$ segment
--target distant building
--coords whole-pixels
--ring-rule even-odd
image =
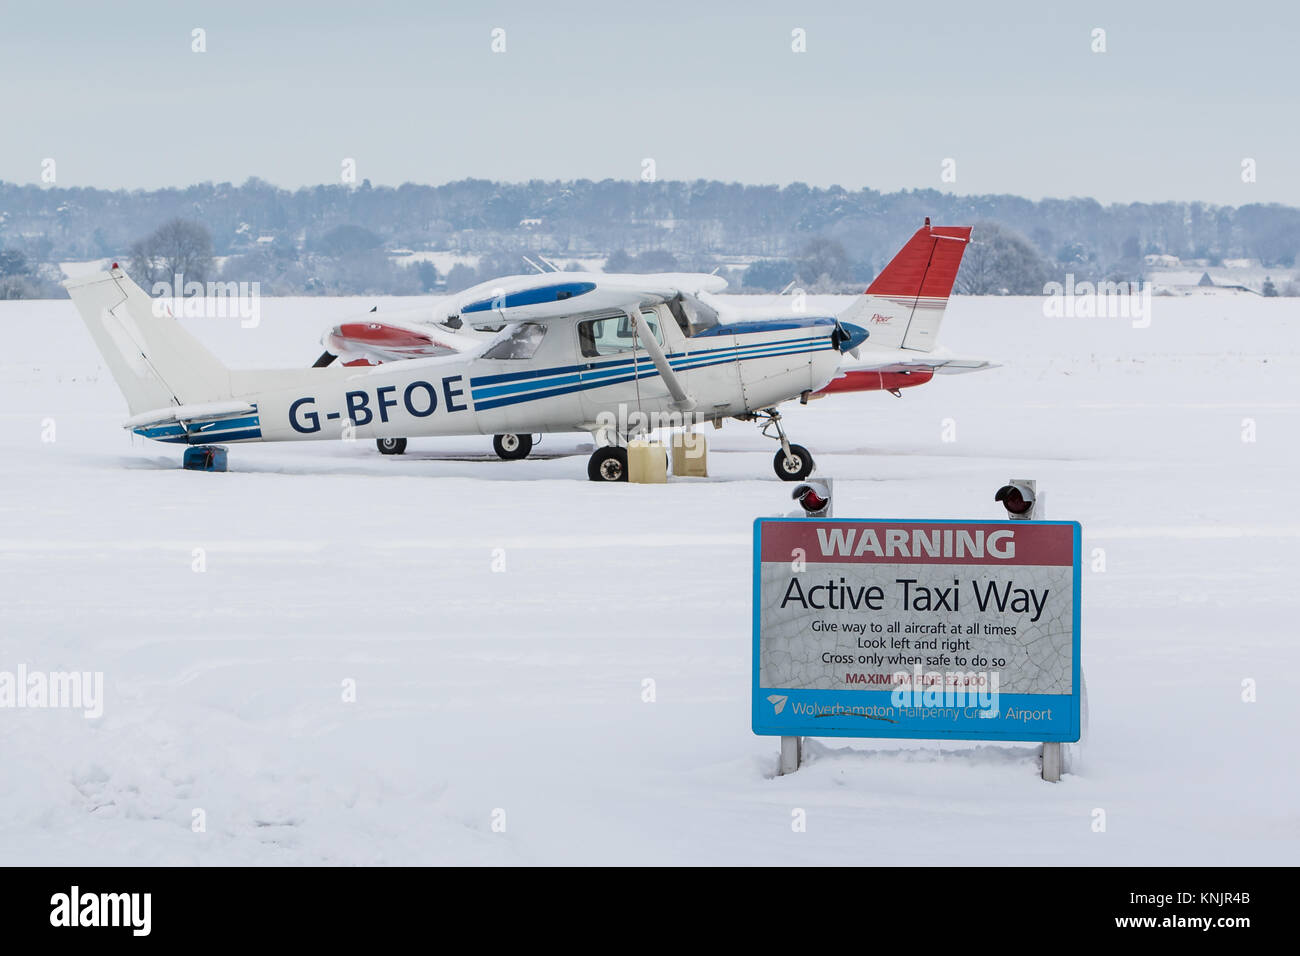
[[[1242,293],[1259,294],[1259,288],[1255,287],[1256,279],[1253,273],[1215,267],[1217,278],[1207,269],[1201,272],[1198,279],[1196,271],[1190,270],[1152,271],[1146,274],[1145,279],[1156,295],[1213,295]]]

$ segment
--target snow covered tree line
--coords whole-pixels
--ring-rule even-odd
[[[0,300],[55,297],[61,294],[57,267],[48,264],[34,263],[18,248],[0,248]]]
[[[1148,253],[1168,254],[1217,264],[1228,258],[1250,258],[1277,270],[1275,290],[1292,291],[1300,244],[1300,209],[1276,205],[1221,207],[1198,203],[1102,205],[1090,199],[1032,201],[1010,196],[957,196],[932,190],[891,193],[805,186],[749,186],[711,182],[536,181],[514,184],[469,180],[437,186],[318,186],[289,191],[252,178],[240,186],[205,183],[187,188],[132,192],[0,184],[0,249],[13,255],[0,263],[0,296],[57,295],[57,262],[113,257],[127,260],[136,276],[148,278],[181,262],[189,279],[259,281],[265,294],[417,293],[461,289],[479,280],[526,270],[521,255],[535,253],[562,258],[605,257],[607,271],[713,270],[718,267],[741,291],[777,291],[792,283],[813,292],[852,291],[870,279],[927,215],[936,223],[976,225],[957,288],[968,293],[1041,293],[1043,284],[1068,272],[1080,279],[1140,279]],[[438,250],[473,260],[440,274],[432,263],[400,252]],[[743,259],[748,268],[727,269]]]

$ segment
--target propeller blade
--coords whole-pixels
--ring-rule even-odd
[[[337,356],[325,350],[315,362],[312,367],[317,368],[327,367],[335,361]]]

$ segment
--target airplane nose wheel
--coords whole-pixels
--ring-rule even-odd
[[[529,454],[533,446],[533,438],[531,434],[498,434],[493,437],[493,449],[502,460],[516,460],[526,458]]]
[[[625,448],[613,446],[606,446],[596,450],[589,459],[588,472],[589,479],[593,481],[618,482],[626,482],[628,478],[627,452]]]
[[[407,438],[381,438],[376,440],[376,444],[380,452],[385,455],[399,455],[404,454],[407,444]]]
[[[774,460],[774,469],[778,477],[787,481],[798,481],[807,477],[812,473],[814,466],[813,458],[806,448],[797,444],[789,444],[787,452],[784,448],[777,451]]]
[[[781,446],[774,458],[774,470],[778,478],[787,481],[799,481],[805,479],[813,472],[815,465],[813,458],[809,451],[803,446],[789,442],[781,423],[781,414],[773,408],[753,413],[752,418],[763,422],[761,430],[764,436],[777,439]],[[771,430],[775,430],[775,435],[771,434]]]

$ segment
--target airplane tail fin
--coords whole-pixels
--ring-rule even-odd
[[[867,349],[910,349],[928,353],[936,347],[941,323],[971,231],[971,227],[931,226],[928,217],[923,228],[919,229],[873,281],[867,290],[838,318],[843,322],[855,324],[868,330],[869,335],[863,347]]]
[[[190,405],[231,399],[230,371],[172,317],[156,313],[154,301],[115,264],[111,271],[65,282],[66,288],[128,404],[132,416],[175,405]]]

